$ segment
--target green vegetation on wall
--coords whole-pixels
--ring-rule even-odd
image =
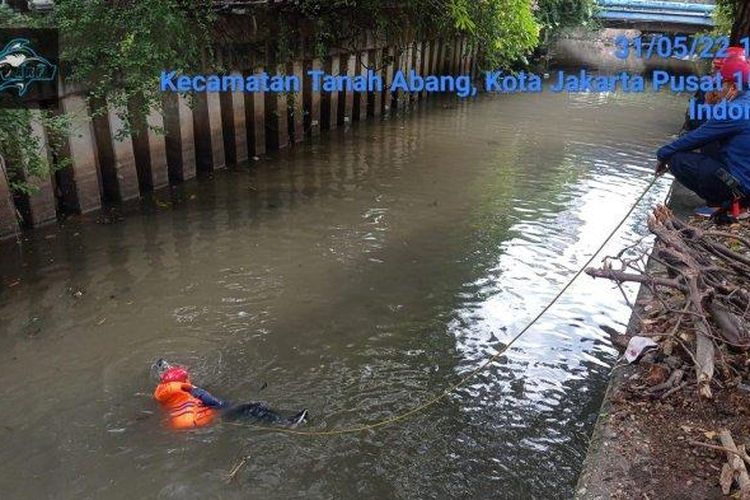
[[[69,127],[69,117],[44,111],[37,113],[37,117],[40,126],[46,130],[46,140],[53,154],[58,155],[58,162],[52,162],[43,152],[41,138],[31,134],[31,124],[32,112],[24,109],[1,109],[0,114],[0,169],[4,170],[0,175],[7,175],[11,191],[21,194],[30,194],[34,191],[33,182],[29,182],[32,178],[48,176],[55,169],[67,167],[70,161],[61,154],[64,143],[65,135]]]
[[[714,33],[718,35],[724,35],[728,36],[731,32],[734,20],[736,8],[735,2],[729,1],[720,1],[716,6],[713,16],[715,23]]]
[[[90,105],[95,113],[102,113],[106,102],[118,112],[126,125],[120,134],[132,132],[127,110],[141,114],[159,101],[158,76],[162,69],[190,72],[211,66],[214,24],[218,18],[213,0],[161,0],[113,2],[109,0],[56,0],[52,12],[47,14],[18,13],[0,5],[0,26],[58,27],[67,78],[86,90]],[[396,44],[441,36],[465,35],[480,49],[484,68],[509,68],[526,63],[526,59],[540,43],[540,33],[546,39],[558,28],[588,22],[594,0],[297,0],[252,7],[269,10],[278,23],[274,32],[276,60],[282,61],[294,55],[300,35],[311,36],[320,55],[332,47],[353,48],[367,31]],[[29,113],[0,110],[0,158],[5,159],[14,190],[23,192],[32,189],[22,181],[34,175],[49,175],[53,168],[45,156],[32,153],[40,147],[25,131],[29,129]],[[66,122],[52,113],[42,112],[44,125],[61,134]],[[62,141],[51,141],[54,158],[63,159]],[[312,35],[302,32],[302,26],[312,26]],[[57,169],[66,165],[65,161],[57,161]]]
[[[84,85],[95,104],[106,99],[115,107],[125,109],[132,98],[138,98],[145,110],[160,99],[157,83],[159,72],[165,68],[188,72],[200,69],[210,47],[210,31],[214,19],[210,0],[159,0],[116,2],[108,0],[56,0],[54,10],[48,21],[59,28],[61,35],[62,58],[67,64],[69,79]]]
[[[61,53],[64,64],[62,69],[67,81],[77,83],[86,90],[90,105],[95,114],[103,114],[105,101],[116,108],[126,128],[118,133],[127,134],[131,126],[127,109],[143,112],[159,102],[158,75],[163,68],[189,71],[201,68],[210,46],[211,27],[214,17],[210,0],[161,0],[112,2],[107,0],[57,0],[51,13],[19,13],[0,5],[0,27],[55,27],[59,29]],[[54,170],[66,167],[69,162],[64,157],[62,136],[66,133],[67,118],[43,109],[37,116],[48,133],[53,156],[58,161],[51,162],[41,151],[40,141],[29,134],[31,114],[24,110],[0,110],[0,162],[4,166],[13,192],[28,193],[34,189],[27,181],[30,177],[50,175]]]

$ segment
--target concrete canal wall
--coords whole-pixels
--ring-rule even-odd
[[[12,194],[6,176],[0,176],[0,237],[9,237],[22,229],[35,227],[75,214],[88,213],[109,205],[135,200],[161,188],[175,185],[228,166],[242,165],[271,151],[287,148],[332,129],[356,122],[388,116],[396,110],[407,109],[427,98],[427,93],[405,94],[388,90],[395,70],[414,71],[421,75],[454,75],[476,73],[477,48],[463,38],[418,40],[408,43],[387,43],[366,35],[352,50],[334,49],[324,57],[315,56],[311,44],[301,40],[299,53],[288,63],[274,64],[272,44],[246,36],[248,20],[225,26],[222,39],[231,41],[220,44],[215,51],[218,62],[227,73],[245,77],[259,73],[295,75],[304,83],[298,93],[244,92],[204,93],[190,96],[164,92],[160,109],[152,109],[148,116],[133,120],[140,133],[120,138],[123,110],[109,107],[105,115],[93,117],[83,90],[65,81],[60,82],[60,110],[73,118],[73,125],[64,148],[71,165],[46,178],[30,180],[39,188],[31,195]],[[307,71],[320,68],[333,75],[365,75],[369,68],[384,79],[384,92],[314,92]],[[31,132],[39,137],[43,152],[56,162],[47,146],[46,132],[38,120],[33,120]],[[163,135],[153,128],[165,130]]]

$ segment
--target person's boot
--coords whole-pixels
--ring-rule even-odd
[[[705,218],[711,218],[717,215],[717,213],[723,208],[720,206],[702,206],[694,209],[694,215]]]
[[[294,428],[307,421],[308,411],[309,410],[305,409],[291,417],[289,417],[288,422],[289,427]]]

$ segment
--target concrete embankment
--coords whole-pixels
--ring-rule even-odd
[[[641,498],[654,493],[662,498],[705,498],[716,494],[718,482],[709,480],[699,484],[695,477],[680,477],[684,474],[676,470],[676,462],[684,459],[680,456],[664,456],[664,447],[659,436],[660,432],[656,419],[651,419],[649,410],[634,412],[618,406],[628,384],[639,372],[639,365],[623,365],[623,361],[614,369],[603,401],[576,489],[576,498],[580,500]],[[692,208],[700,204],[700,199],[675,182],[667,206],[682,217],[689,215]],[[644,304],[648,303],[650,292],[646,287],[641,287],[626,333],[627,337],[639,334],[639,316],[644,316]],[[641,406],[655,405],[654,401],[644,401]],[[655,267],[655,263],[651,261],[648,267]],[[685,411],[685,415],[688,419],[691,412]]]
[[[477,74],[477,49],[465,38],[396,41],[380,40],[366,34],[353,49],[334,49],[321,58],[314,44],[304,39],[299,41],[297,54],[287,62],[277,63],[270,40],[259,39],[248,28],[248,19],[235,15],[220,20],[221,36],[214,51],[217,67],[226,68],[226,73],[244,78],[253,75],[294,75],[302,84],[298,92],[252,92],[201,93],[191,96],[171,92],[164,94],[161,108],[152,110],[147,117],[132,117],[137,133],[121,138],[122,116],[129,111],[110,106],[104,116],[93,116],[84,97],[86,91],[65,81],[59,81],[61,111],[72,117],[73,125],[64,148],[70,159],[69,166],[44,179],[28,179],[40,188],[30,195],[10,193],[8,175],[0,175],[0,237],[12,235],[22,228],[33,228],[71,215],[88,213],[148,196],[155,190],[178,185],[193,178],[228,166],[243,165],[267,154],[319,136],[323,131],[348,126],[354,122],[380,118],[411,107],[429,96],[425,93],[390,92],[389,87],[395,71],[414,72],[420,75],[442,75]],[[331,75],[362,76],[371,71],[382,77],[384,92],[314,91],[309,70],[322,70]],[[47,131],[34,118],[31,132],[38,137],[44,155],[56,162],[47,144]],[[163,128],[165,135],[155,131]]]
[[[309,41],[299,40],[297,52],[289,62],[277,63],[268,40],[258,39],[242,21],[242,16],[229,16],[222,20],[222,34],[214,51],[217,66],[225,68],[228,75],[245,78],[255,75],[294,75],[302,84],[298,92],[231,92],[188,95],[166,92],[159,107],[144,117],[131,116],[136,133],[121,138],[122,118],[128,111],[110,106],[105,115],[92,116],[83,89],[65,81],[59,82],[61,111],[71,116],[73,124],[63,149],[71,164],[45,179],[27,179],[39,188],[32,194],[12,194],[6,176],[0,175],[0,239],[26,228],[33,228],[74,215],[86,214],[151,196],[154,191],[177,186],[196,177],[209,175],[216,170],[250,163],[266,155],[321,136],[325,131],[349,126],[355,122],[381,119],[403,110],[409,110],[430,96],[427,92],[409,94],[389,89],[396,71],[415,72],[419,75],[470,75],[477,79],[479,48],[465,38],[387,41],[365,34],[354,49],[334,49],[321,58]],[[548,61],[560,66],[641,73],[657,67],[678,72],[694,71],[694,63],[687,61],[654,62],[635,59],[620,60],[615,57],[614,39],[618,34],[637,35],[636,31],[606,29],[597,31],[577,31],[560,38],[551,49]],[[310,70],[323,70],[326,74],[353,77],[375,73],[384,82],[384,91],[319,91],[313,88]],[[43,152],[54,162],[59,161],[48,146],[47,132],[37,119],[32,120],[31,133],[37,136]]]
[[[577,484],[575,498],[582,500],[628,498],[628,493],[637,489],[632,473],[637,471],[647,459],[650,448],[647,435],[640,433],[635,437],[632,433],[626,437],[618,433],[610,418],[613,410],[613,399],[637,369],[633,367],[620,367],[612,373],[591,439],[581,475]],[[627,336],[636,335],[637,322],[635,312],[629,321]],[[633,456],[630,452],[633,446],[642,449],[642,454]],[[644,298],[647,292],[646,288],[642,287],[637,302]],[[625,438],[630,441],[622,443]]]

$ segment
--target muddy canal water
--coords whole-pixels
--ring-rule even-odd
[[[572,493],[615,354],[601,325],[620,329],[629,317],[619,292],[608,283],[582,277],[562,300],[491,368],[430,411],[378,431],[331,437],[298,437],[223,423],[200,431],[176,433],[165,428],[153,399],[149,365],[160,356],[190,366],[194,382],[231,401],[265,400],[282,409],[310,408],[309,429],[332,429],[374,422],[411,408],[439,392],[494,353],[551,299],[620,219],[650,180],[653,150],[679,128],[686,99],[649,94],[487,96],[466,103],[439,102],[403,118],[327,134],[325,139],[255,163],[250,170],[218,172],[212,181],[197,181],[114,224],[75,223],[37,231],[19,248],[4,242],[0,264],[0,437],[0,490],[5,498],[323,498],[569,497]],[[608,248],[611,253],[644,232],[644,204]],[[223,475],[244,456],[250,457],[231,485]],[[663,199],[668,188],[666,180],[649,193],[650,204]]]

